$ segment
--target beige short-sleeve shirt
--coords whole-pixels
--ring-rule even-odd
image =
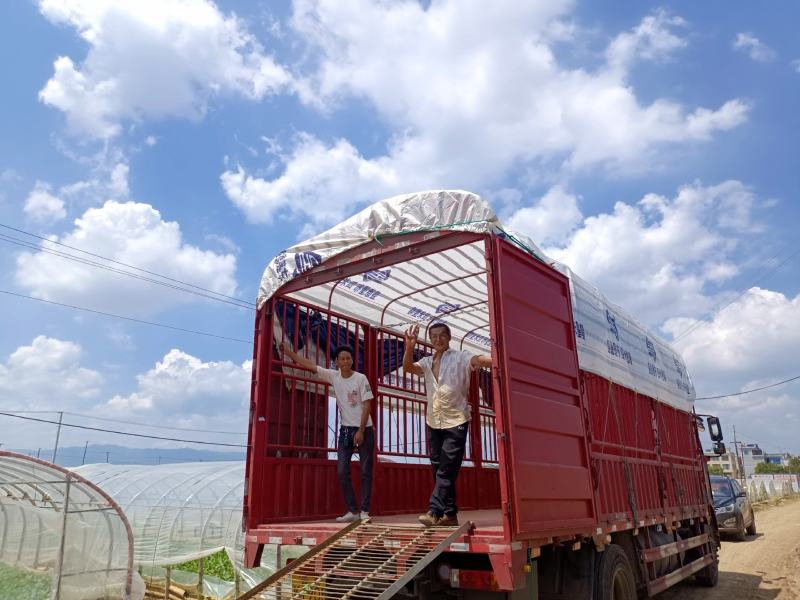
[[[462,424],[470,420],[470,408],[468,399],[471,369],[471,360],[473,356],[472,352],[448,349],[443,353],[440,363],[438,381],[432,372],[433,356],[425,356],[416,364],[423,369],[428,403],[426,421],[429,426],[436,429],[442,429],[451,428]]]

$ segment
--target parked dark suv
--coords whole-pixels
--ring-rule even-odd
[[[734,534],[737,540],[744,542],[746,535],[756,535],[756,526],[753,509],[746,492],[737,481],[726,476],[710,476],[711,485],[717,520],[720,533],[727,533]]]

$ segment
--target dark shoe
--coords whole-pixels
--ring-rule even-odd
[[[457,526],[459,525],[457,513],[454,513],[450,515],[446,514],[438,520],[437,526]]]
[[[419,516],[418,519],[424,526],[429,527],[438,525],[441,519],[431,512],[427,513]]]

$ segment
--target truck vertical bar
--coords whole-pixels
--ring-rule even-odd
[[[271,373],[274,359],[272,351],[273,330],[272,321],[275,317],[274,312],[274,300],[270,299],[261,309],[258,364],[253,367],[258,369],[256,374],[258,393],[256,399],[256,416],[253,425],[253,454],[256,458],[257,472],[250,474],[250,490],[258,486],[258,504],[263,508],[267,502],[267,497],[263,490],[266,480],[266,456],[269,445],[267,434],[268,417],[267,413],[272,381]],[[250,521],[253,526],[258,523]],[[251,514],[251,519],[256,516]],[[255,504],[251,502],[251,508]]]
[[[248,496],[251,492],[249,483],[250,479],[250,471],[253,467],[254,462],[252,452],[254,431],[254,427],[256,412],[257,368],[259,352],[259,327],[260,311],[256,311],[255,315],[254,330],[253,359],[251,370],[251,381],[249,415],[247,437],[246,460],[246,469],[244,490],[243,497],[243,510],[242,529],[246,532],[249,525],[250,507]]]
[[[482,468],[482,455],[481,438],[482,434],[481,429],[481,418],[479,398],[480,394],[479,385],[479,374],[480,370],[475,370],[472,375],[472,379],[469,392],[469,401],[472,417],[470,436],[471,452],[471,458],[476,468]]]
[[[484,238],[484,253],[487,264],[487,284],[490,333],[493,360],[492,373],[492,383],[496,415],[495,428],[498,450],[498,458],[500,465],[508,465],[511,460],[510,449],[506,443],[507,437],[506,427],[507,421],[507,415],[504,409],[505,401],[501,384],[500,365],[505,364],[505,359],[499,324],[502,318],[499,304],[497,278],[497,265],[494,259],[493,247],[491,238]],[[512,538],[512,527],[510,507],[512,503],[512,484],[509,480],[509,473],[507,468],[501,468],[499,473],[501,509],[501,517],[503,528],[503,538],[506,543],[510,543]]]
[[[279,399],[272,397],[273,380],[276,376],[271,347],[266,348],[266,340],[262,338],[262,344],[265,348],[264,351],[269,353],[261,359],[266,362],[263,383],[260,390],[263,395],[259,402],[263,407],[264,412],[271,415],[274,411],[275,421],[273,425],[274,439],[267,439],[267,453],[271,444],[281,445],[281,439],[283,403]],[[280,323],[281,342],[285,343],[287,338],[285,326],[286,322],[287,302],[282,299],[274,304],[274,311],[271,317],[269,325],[270,330],[274,331],[273,321],[276,317]],[[290,333],[289,343],[293,349],[297,351],[297,339],[298,327],[295,327],[294,333]],[[278,378],[277,386],[280,392],[283,393],[283,378]],[[285,359],[282,355],[277,369],[282,372]],[[277,315],[279,310],[282,314],[282,318]],[[273,410],[272,402],[276,403]]]

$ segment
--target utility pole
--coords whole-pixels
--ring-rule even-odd
[[[743,442],[739,447],[741,455],[742,471],[742,476],[741,481],[743,486],[745,486],[747,479],[747,475],[745,467],[745,463],[743,446]]]
[[[63,417],[63,412],[59,412],[59,418],[57,431],[55,443],[52,460],[53,463],[56,463],[56,460],[58,448],[61,429]]]
[[[109,456],[110,452],[108,451],[106,451],[106,462],[109,463]]]
[[[735,423],[733,426],[734,448],[734,457],[736,468],[734,474],[734,478],[739,480],[743,479],[742,475],[743,467],[743,463],[740,463],[739,456],[738,443],[736,435]]]
[[[86,441],[85,445],[81,464],[84,465],[85,463],[85,459],[88,447],[88,441]]]

